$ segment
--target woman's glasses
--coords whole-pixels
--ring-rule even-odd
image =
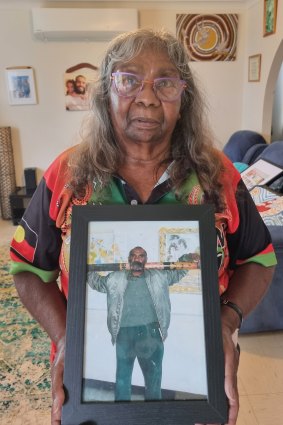
[[[186,82],[177,78],[173,78],[167,77],[157,78],[152,81],[144,80],[141,77],[131,73],[123,72],[113,72],[110,80],[113,80],[115,89],[118,95],[122,97],[129,98],[134,98],[140,93],[143,88],[145,83],[151,84],[156,95],[160,101],[171,102],[177,100],[180,96],[186,86]]]

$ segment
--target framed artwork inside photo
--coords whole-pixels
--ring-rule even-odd
[[[9,104],[12,105],[20,105],[37,104],[37,99],[35,85],[33,68],[29,67],[12,67],[6,68],[6,78],[8,94]]]
[[[264,23],[263,36],[267,36],[275,33],[276,29],[277,11],[277,6],[278,0],[264,0]]]
[[[249,56],[248,69],[248,81],[251,82],[258,82],[260,81],[261,67],[261,54],[257,54],[255,55]]]
[[[259,159],[249,167],[244,170],[241,174],[242,179],[249,191],[256,186],[262,186],[274,180],[282,174],[283,174],[283,169],[280,167],[268,161],[263,159]]]
[[[211,206],[155,205],[73,206],[70,264],[64,385],[67,399],[62,412],[62,425],[81,424],[110,425],[150,425],[157,423],[181,425],[198,423],[225,423],[227,419],[227,404],[224,388],[224,364],[220,316],[214,212]]]

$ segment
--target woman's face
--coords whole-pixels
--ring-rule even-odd
[[[69,94],[74,92],[74,83],[70,82],[68,82],[67,85],[67,91]]]
[[[169,146],[171,142],[171,137],[177,121],[180,116],[181,96],[172,102],[168,102],[160,101],[153,91],[152,84],[146,83],[141,91],[133,98],[127,98],[118,96],[112,83],[110,94],[110,109],[111,119],[117,140],[122,146],[126,147],[134,143],[138,144],[143,143],[154,145],[161,144]],[[153,51],[149,48],[140,54],[131,61],[120,65],[114,71],[133,73],[141,77],[147,81],[151,81],[157,78],[168,77],[175,77],[179,78],[179,72],[169,59],[166,53]]]

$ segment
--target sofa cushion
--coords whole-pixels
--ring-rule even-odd
[[[283,330],[283,203],[283,196],[277,195],[265,188],[257,186],[251,192],[253,198],[261,215],[269,230],[277,259],[277,264],[270,288],[261,302],[249,316],[244,321],[240,333],[248,333],[266,331]]]

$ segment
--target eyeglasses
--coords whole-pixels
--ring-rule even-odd
[[[152,81],[144,80],[141,77],[131,73],[123,72],[113,72],[110,80],[113,80],[115,89],[117,94],[122,97],[129,98],[133,98],[137,96],[142,90],[146,82],[152,85],[155,94],[160,101],[168,102],[172,102],[178,99],[181,94],[186,87],[186,83],[178,78],[174,78],[168,77],[157,78]]]

